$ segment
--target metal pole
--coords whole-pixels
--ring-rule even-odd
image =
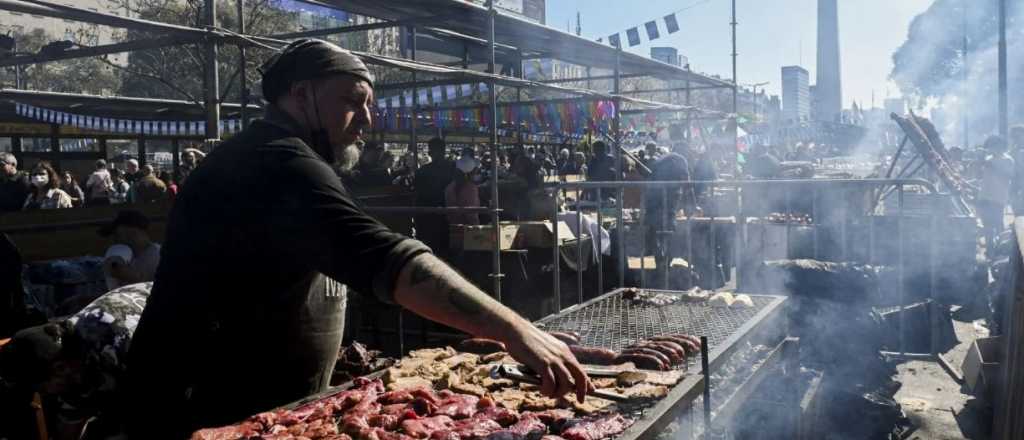
[[[21,79],[21,71],[22,67],[19,63],[19,65],[15,65],[15,88],[21,90],[22,88]],[[17,54],[18,50],[17,44],[17,40],[15,37],[12,49],[15,54]]]
[[[901,355],[905,354],[905,290],[904,292],[906,282],[905,277],[904,250],[904,188],[902,184],[898,184],[898,223],[897,227],[898,245],[898,285],[899,319],[898,323],[899,335],[899,351]]]
[[[249,80],[246,76],[246,45],[239,44],[239,61],[242,65],[239,67],[241,78],[239,85],[242,97],[242,128],[249,127]],[[238,0],[239,8],[239,34],[246,35],[246,23],[245,0]]]
[[[691,104],[691,87],[690,78],[691,68],[689,62],[685,67],[687,74],[685,85],[685,104],[690,107]],[[692,144],[691,139],[691,119],[692,111],[686,111],[685,115],[686,127],[686,132],[684,135],[684,139],[686,139],[688,144]]]
[[[618,250],[619,254],[619,287],[625,287],[625,274],[627,262],[627,257],[625,253],[625,228],[623,212],[624,208],[624,203],[623,198],[624,192],[624,188],[620,185],[617,192],[617,223],[619,230]],[[623,162],[622,158],[620,124],[621,101],[617,98],[614,99],[615,113],[612,122],[612,127],[614,139],[614,145],[616,157],[616,181],[622,181]],[[622,49],[620,44],[616,51],[614,77],[614,94],[617,95],[621,92],[621,57]],[[602,203],[598,199],[598,208],[600,211]]]
[[[603,285],[603,241],[602,237],[603,225],[603,218],[600,208],[597,211],[597,223],[598,227],[596,235],[597,245],[597,288],[598,286],[597,294],[599,295],[604,294]],[[602,190],[599,186],[596,191],[597,200],[602,200]],[[577,195],[577,204],[579,204],[581,198],[582,190],[578,189],[576,193]]]
[[[553,226],[553,237],[554,241],[553,248],[553,289],[555,300],[556,313],[561,311],[560,285],[560,266],[561,260],[560,249],[561,241],[559,235],[559,205],[556,189],[556,195],[553,199],[553,212],[552,216]],[[498,159],[493,157],[492,162]]]
[[[206,121],[205,138],[210,139],[220,139],[220,133],[219,126],[220,114],[219,97],[218,46],[215,39],[211,39],[204,43],[205,67],[204,87],[205,91]],[[217,27],[216,10],[216,0],[204,0],[205,25],[209,28]]]
[[[1007,64],[1008,61],[1006,31],[1006,0],[999,0],[999,62],[999,133],[1005,140],[1008,135],[1008,87]]]
[[[969,88],[968,84],[969,78],[969,51],[968,46],[969,40],[968,36],[967,3],[968,0],[964,0],[963,5],[964,10],[963,19],[963,55],[962,90],[961,106],[962,116],[962,134],[963,142],[962,149],[968,149],[970,144],[969,125]]]
[[[418,108],[419,104],[417,87],[414,85],[412,91],[412,103],[411,110],[409,114],[410,120],[410,145],[409,150],[413,156],[413,173],[418,169],[418,137],[416,124],[418,120]],[[417,58],[417,30],[415,26],[410,26],[409,33],[411,38],[410,47],[410,56],[414,62]],[[412,73],[412,78],[413,84],[417,83],[417,73],[414,69]]]
[[[493,210],[492,218],[493,236],[495,244],[499,243],[500,238],[499,199],[498,159],[499,155],[497,135],[497,100],[495,82],[491,81],[489,85],[491,125],[490,130],[490,144],[492,161],[491,202]],[[494,0],[488,0],[489,13],[488,18],[488,73],[495,73],[496,60],[495,47],[495,20],[497,12],[495,8]],[[495,297],[498,301],[502,302],[501,283],[501,261],[500,250],[496,244],[492,252],[493,264],[493,289]]]
[[[576,209],[577,238],[576,242],[577,258],[577,304],[583,304],[583,258],[582,243],[583,232],[582,213],[580,209]],[[557,230],[557,223],[555,227]]]
[[[732,129],[734,142],[733,146],[734,152],[734,176],[738,179],[739,173],[739,160],[738,137],[738,86],[737,63],[738,54],[737,51],[737,30],[736,7],[736,0],[732,0],[732,19],[731,23],[732,35],[732,93],[732,113],[733,125]]]

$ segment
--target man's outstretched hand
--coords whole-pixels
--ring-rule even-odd
[[[431,254],[421,254],[412,260],[402,269],[394,294],[396,302],[417,314],[476,336],[504,342],[512,356],[540,375],[542,383],[541,392],[549,397],[559,398],[575,389],[578,400],[582,402],[586,394],[593,390],[593,385],[567,346],[562,342],[542,331],[474,286]]]
[[[517,330],[503,340],[512,356],[540,375],[542,383],[540,390],[542,394],[555,398],[562,397],[575,389],[577,400],[582,403],[585,396],[595,388],[566,344],[526,322],[516,326]]]

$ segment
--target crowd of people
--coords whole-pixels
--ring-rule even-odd
[[[114,167],[106,160],[100,159],[95,162],[93,171],[87,176],[83,184],[70,169],[59,170],[47,161],[39,161],[26,170],[20,170],[18,160],[11,152],[0,152],[0,158],[3,168],[0,178],[0,212],[22,211],[44,209],[63,209],[86,206],[97,206],[140,203],[153,203],[175,199],[179,188],[204,155],[199,150],[189,149],[182,154],[181,164],[175,173],[158,169],[148,164],[141,166],[136,159],[125,160],[121,168]]]

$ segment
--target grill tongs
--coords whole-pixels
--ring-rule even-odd
[[[502,378],[511,380],[515,382],[537,385],[541,384],[540,377],[533,373],[527,374],[522,371],[518,365],[500,364],[491,369],[491,377],[494,379]],[[595,390],[588,393],[587,395],[611,401],[623,403],[633,402],[634,400],[625,395],[601,390]]]

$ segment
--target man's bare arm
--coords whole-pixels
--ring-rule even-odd
[[[592,386],[575,358],[564,344],[536,327],[474,286],[440,260],[429,254],[422,254],[409,262],[402,270],[395,288],[395,300],[401,305],[417,314],[476,336],[489,338],[505,342],[514,357],[541,374],[543,382],[542,391],[551,396],[563,396],[575,386],[578,399],[582,400],[583,396]]]

